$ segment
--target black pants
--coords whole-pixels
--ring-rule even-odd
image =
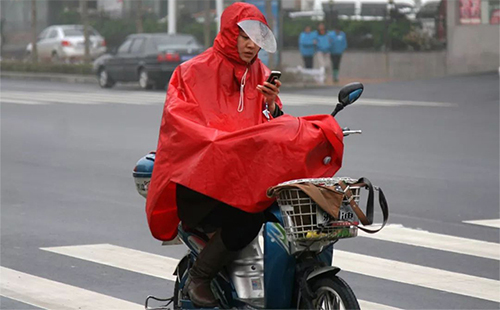
[[[342,54],[331,54],[330,56],[332,65],[332,69],[337,70],[339,70],[341,60],[342,56]]]
[[[178,215],[183,224],[191,228],[200,227],[207,233],[213,232],[217,229],[221,228],[221,235],[223,243],[229,250],[234,251],[240,250],[250,243],[257,235],[266,219],[263,213],[248,213],[241,210],[199,193],[181,185],[177,184],[176,196],[178,211]]]
[[[313,67],[313,56],[303,56],[304,64],[305,64],[305,68],[310,69],[314,68]]]

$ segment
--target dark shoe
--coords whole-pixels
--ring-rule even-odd
[[[222,241],[220,230],[218,230],[200,253],[192,268],[189,270],[189,276],[184,289],[184,294],[188,294],[193,303],[201,307],[214,307],[218,305],[218,302],[211,289],[211,281],[222,269],[227,264],[233,260],[237,252],[230,251],[227,249]]]
[[[201,307],[214,307],[218,306],[218,302],[213,293],[211,289],[211,279],[193,278],[190,273],[186,282],[185,289],[184,293],[189,296],[191,300],[196,306]]]

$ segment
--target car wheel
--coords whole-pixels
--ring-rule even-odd
[[[148,73],[146,69],[142,68],[139,72],[139,86],[143,89],[152,89],[153,85],[152,81],[150,79]]]
[[[98,76],[98,80],[100,87],[105,88],[111,88],[115,83],[108,74],[104,67],[99,70]]]
[[[27,51],[24,56],[23,58],[23,62],[29,62],[33,59],[30,58],[32,58],[31,53],[30,51]]]
[[[159,80],[155,81],[155,88],[159,90],[164,90],[167,84],[167,82],[163,80]]]
[[[57,53],[57,52],[54,51],[51,56],[51,62],[54,63],[60,63],[61,61],[61,59]]]

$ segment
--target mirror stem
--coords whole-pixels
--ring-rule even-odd
[[[333,112],[331,114],[334,118],[336,115],[336,114],[342,110],[343,110],[344,106],[342,105],[344,104],[338,103],[335,108]]]

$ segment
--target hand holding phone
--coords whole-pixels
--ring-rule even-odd
[[[279,71],[272,71],[267,80],[265,81],[274,85],[276,85],[276,80],[278,80],[281,76],[281,72]]]
[[[257,89],[264,97],[265,102],[266,106],[263,112],[267,118],[266,112],[274,113],[276,105],[276,99],[279,93],[279,86],[282,84],[278,80],[281,76],[281,71],[272,71],[268,78],[267,78],[266,82],[270,83],[271,85],[263,83],[265,85],[257,85]],[[277,80],[279,83],[278,85]]]

